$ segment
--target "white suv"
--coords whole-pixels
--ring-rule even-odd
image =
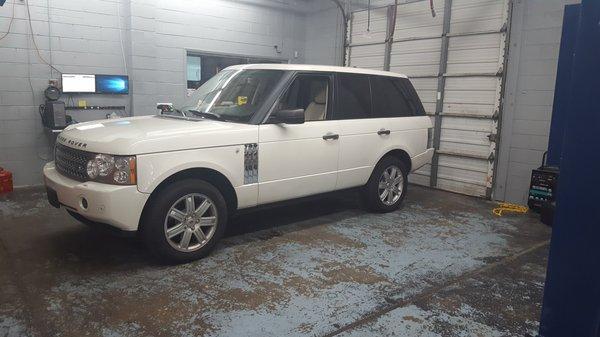
[[[360,187],[367,207],[376,212],[394,211],[399,207],[407,191],[407,174],[431,161],[433,149],[428,148],[428,135],[432,126],[412,85],[406,77],[395,73],[351,68],[299,65],[243,65],[226,68],[204,84],[181,105],[159,115],[88,122],[69,126],[57,137],[55,160],[43,167],[49,202],[56,207],[62,206],[77,219],[88,224],[107,225],[125,232],[138,233],[152,251],[166,260],[183,262],[206,256],[223,234],[228,220],[236,210],[337,190]]]

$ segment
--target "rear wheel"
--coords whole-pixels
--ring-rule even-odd
[[[142,226],[142,238],[150,250],[161,259],[168,262],[177,263],[187,262],[204,257],[212,250],[217,242],[223,235],[227,221],[227,209],[225,201],[219,190],[210,183],[200,180],[181,180],[173,183],[165,188],[160,190],[147,209]]]
[[[408,171],[405,164],[397,158],[389,156],[383,158],[376,166],[368,182],[363,189],[363,197],[369,210],[377,212],[390,212],[399,208],[406,194],[408,179],[407,180]]]

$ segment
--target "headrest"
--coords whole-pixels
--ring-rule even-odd
[[[326,104],[327,98],[327,88],[323,88],[314,98],[314,102],[317,104]]]

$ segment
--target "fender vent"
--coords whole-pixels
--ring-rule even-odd
[[[258,144],[254,143],[250,144],[244,144],[244,184],[253,184],[258,182]]]

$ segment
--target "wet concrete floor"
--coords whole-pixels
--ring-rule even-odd
[[[495,204],[487,201],[410,185],[410,191],[402,208],[392,214],[371,214],[364,211],[351,193],[248,213],[235,218],[227,230],[227,236],[209,258],[183,265],[167,266],[158,264],[135,239],[125,239],[98,232],[78,223],[65,212],[48,206],[42,188],[23,189],[0,198],[0,336],[407,336],[522,336],[536,333],[541,303],[550,230],[530,214],[495,216],[491,211]]]

